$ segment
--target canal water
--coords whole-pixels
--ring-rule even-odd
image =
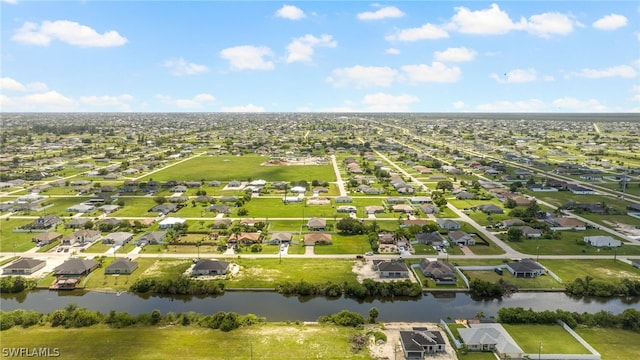
[[[366,316],[371,307],[377,307],[380,313],[379,320],[390,322],[432,322],[440,319],[471,318],[481,311],[485,317],[496,316],[499,309],[503,307],[517,307],[530,308],[537,311],[561,309],[574,312],[585,312],[594,313],[602,310],[618,314],[628,308],[640,309],[640,298],[575,298],[559,292],[543,293],[521,292],[501,299],[485,300],[474,300],[468,293],[443,293],[429,294],[413,299],[371,299],[365,301],[342,297],[335,298],[317,297],[287,297],[274,292],[254,292],[228,291],[223,295],[215,297],[207,296],[164,296],[144,294],[140,295],[125,293],[118,294],[97,292],[37,290],[18,294],[2,294],[0,308],[4,311],[19,309],[33,310],[46,313],[63,308],[68,304],[74,303],[81,307],[106,313],[112,310],[126,312],[135,315],[157,309],[163,313],[172,312],[178,313],[192,311],[204,314],[212,314],[219,311],[234,312],[241,314],[253,313],[270,321],[315,321],[320,316],[344,310],[356,311]]]

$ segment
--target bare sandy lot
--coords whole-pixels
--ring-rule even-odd
[[[440,328],[439,324],[433,323],[416,323],[394,322],[392,323],[385,323],[381,326],[373,325],[366,330],[377,331],[381,331],[385,333],[387,337],[387,341],[382,344],[372,344],[370,347],[371,356],[377,359],[399,359],[404,358],[403,353],[402,346],[400,342],[400,331],[410,330],[414,327],[425,327],[430,330],[441,331],[446,343],[446,352],[428,356],[429,359],[446,360],[456,360],[457,356],[445,332]]]
[[[367,259],[363,261],[356,261],[352,269],[352,271],[356,274],[358,282],[361,282],[365,279],[371,279],[377,281],[385,282],[394,281],[405,280],[405,278],[381,278],[377,272],[373,268],[372,261]],[[409,280],[413,282],[417,282],[414,274],[410,268],[409,275]]]

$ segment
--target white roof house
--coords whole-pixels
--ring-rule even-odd
[[[184,224],[186,220],[181,218],[172,217],[168,217],[159,222],[159,228],[164,229],[168,228],[172,228],[175,224]]]
[[[584,239],[585,243],[595,247],[618,247],[622,245],[621,241],[614,239],[610,236],[585,236]]]

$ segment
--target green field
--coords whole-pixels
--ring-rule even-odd
[[[335,180],[335,174],[331,164],[323,165],[273,166],[261,166],[268,158],[257,155],[245,155],[243,156],[200,156],[174,165],[168,168],[142,178],[142,182],[151,178],[157,181],[179,180],[186,181],[199,181],[203,179],[207,181],[213,180],[228,181],[232,180],[263,179],[267,181],[289,181],[306,180],[310,183],[314,179],[331,182]]]
[[[477,278],[486,281],[494,282],[495,283],[502,279],[516,286],[520,289],[542,289],[547,288],[564,289],[564,286],[551,277],[545,275],[532,278],[517,278],[507,271],[506,270],[502,276],[490,270],[482,271],[473,271],[465,270],[464,273],[469,279],[469,280]]]
[[[276,284],[286,282],[296,282],[302,280],[312,283],[323,283],[330,281],[337,283],[356,281],[356,277],[352,270],[355,260],[333,259],[296,259],[283,257],[282,259],[253,259],[239,258],[231,261],[241,266],[239,273],[226,281],[226,286],[233,288],[237,287],[256,288],[273,288]]]
[[[38,233],[33,233],[13,232],[13,228],[17,228],[32,222],[35,219],[11,219],[7,218],[0,221],[0,252],[22,252],[30,249],[37,245],[32,240],[33,236]]]
[[[265,323],[235,330],[231,332],[224,332],[192,326],[140,327],[113,329],[101,325],[79,329],[64,329],[48,327],[33,327],[26,329],[15,327],[2,333],[2,347],[21,348],[47,347],[59,349],[60,357],[64,359],[93,359],[98,358],[144,360],[181,358],[186,359],[274,359],[305,359],[312,353],[314,357],[328,359],[370,359],[367,350],[355,355],[351,350],[349,339],[361,331],[351,328],[323,325],[299,325],[279,323]]]
[[[332,245],[318,245],[314,247],[314,253],[319,254],[363,254],[372,250],[366,236],[367,235],[353,235],[349,236],[337,234],[332,234]]]
[[[544,259],[539,262],[566,282],[572,281],[578,278],[583,278],[587,275],[595,279],[608,280],[615,278],[631,278],[640,279],[640,270],[632,267],[632,266],[621,261],[613,261],[613,259],[568,260],[567,259],[559,260],[550,260]]]
[[[639,334],[631,331],[616,329],[607,329],[592,327],[580,327],[576,329],[576,332],[600,353],[603,359],[610,360],[621,360],[636,359],[640,353],[640,343],[638,340]]]
[[[131,275],[105,275],[104,271],[106,267],[114,261],[113,257],[105,258],[104,265],[91,273],[87,278],[85,284],[86,288],[92,289],[123,290],[127,290],[145,271],[156,263],[157,259],[147,258],[138,258],[134,261],[138,263],[138,267]]]
[[[525,353],[533,354],[537,354],[540,349],[540,344],[542,344],[541,353],[546,354],[589,354],[589,351],[564,329],[558,325],[515,325],[503,324],[503,326]]]

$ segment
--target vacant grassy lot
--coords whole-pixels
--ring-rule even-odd
[[[515,325],[503,324],[503,326],[525,353],[538,354],[540,344],[542,343],[542,354],[589,354],[588,350],[559,325]]]
[[[621,360],[636,359],[640,353],[640,349],[639,334],[630,331],[618,329],[610,329],[594,328],[578,327],[575,331],[600,353],[603,359],[610,360]]]
[[[0,251],[5,252],[10,252],[14,251],[19,252],[23,252],[36,246],[32,239],[37,233],[23,233],[13,232],[13,229],[20,227],[33,221],[33,219],[10,219],[6,219],[0,220]]]
[[[178,353],[180,358],[189,359],[306,359],[311,354],[318,358],[329,359],[371,359],[365,350],[360,354],[353,354],[350,349],[349,338],[358,333],[356,329],[324,325],[298,325],[279,323],[268,323],[245,328],[241,328],[228,333],[191,326],[176,326],[160,328],[152,327],[139,327],[120,329],[112,329],[102,326],[79,329],[64,329],[45,327],[36,327],[25,329],[17,327],[2,332],[3,347],[21,348],[45,347],[58,348],[62,359],[94,359],[98,357],[117,359],[151,360],[156,359],[174,359]]]
[[[274,166],[260,166],[269,159],[258,155],[246,155],[242,156],[202,156],[185,161],[141,179],[143,182],[150,177],[157,181],[166,181],[179,179],[185,181],[215,180],[226,181],[234,180],[261,179],[269,181],[289,181],[306,180],[310,182],[315,179],[328,182],[335,181],[335,174],[330,162],[326,165]]]
[[[157,259],[145,258],[138,258],[134,261],[138,263],[138,267],[131,275],[106,275],[104,272],[105,268],[114,261],[113,256],[105,259],[102,267],[97,269],[89,275],[85,284],[86,288],[92,289],[111,290],[127,290],[140,276],[143,273],[150,267],[156,263]]]
[[[582,278],[588,275],[595,279],[608,280],[615,278],[619,279],[624,278],[629,278],[640,279],[640,270],[632,267],[632,266],[621,261],[613,261],[613,259],[568,260],[548,260],[544,259],[539,262],[552,271],[565,282],[573,281],[577,278]]]
[[[122,198],[125,204],[122,208],[112,213],[112,217],[155,217],[158,213],[153,213],[147,212],[156,205],[152,197],[139,197],[135,198],[129,197],[127,198]]]
[[[231,261],[241,266],[240,272],[225,283],[227,287],[268,288],[273,288],[276,284],[286,282],[296,282],[302,280],[312,283],[323,283],[330,281],[338,283],[345,282],[356,282],[356,275],[351,271],[355,260],[335,259],[295,259],[283,257],[280,263],[280,259],[248,259],[242,258]]]
[[[332,234],[332,245],[319,245],[315,246],[314,251],[317,254],[363,254],[371,250],[371,248],[366,235],[353,235],[349,236],[337,234]]]
[[[612,258],[616,255],[640,255],[640,247],[636,246],[626,245],[616,248],[600,248],[584,244],[583,240],[585,236],[611,235],[601,230],[590,229],[582,231],[561,231],[561,239],[525,239],[518,242],[506,241],[510,246],[516,250],[525,253],[535,255],[538,253],[538,245],[540,255],[601,255],[605,256],[608,255]],[[500,238],[507,240],[506,234],[500,234]],[[615,240],[617,237],[612,236]]]

